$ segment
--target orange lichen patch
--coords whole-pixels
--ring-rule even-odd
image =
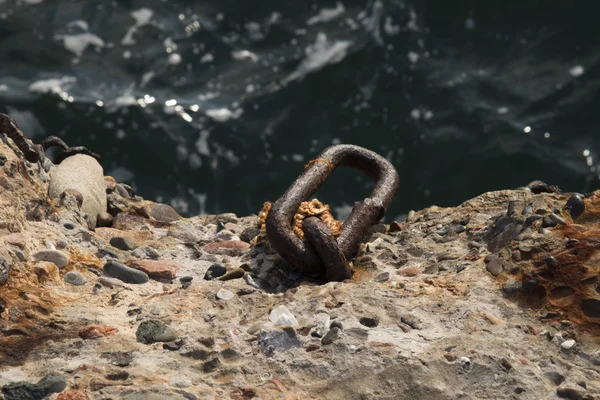
[[[261,231],[265,231],[266,229],[265,222],[266,224],[266,219],[270,210],[272,207],[272,203],[268,202],[264,202],[263,208],[259,213],[258,218],[261,230]]]
[[[83,392],[79,390],[69,390],[69,391],[59,394],[56,400],[89,400],[89,397]]]
[[[330,206],[322,203],[317,199],[313,199],[310,201],[306,201],[301,203],[293,218],[291,226],[295,234],[302,239],[304,239],[304,233],[302,228],[302,224],[304,219],[312,216],[317,217],[327,224],[335,237],[340,235],[343,224],[341,221],[336,221],[330,211]],[[259,214],[259,223],[261,227],[261,233],[264,233],[266,229],[265,222],[272,205],[271,203],[265,201],[263,208]]]
[[[94,339],[102,337],[109,337],[113,335],[118,332],[118,329],[110,326],[99,324],[92,324],[84,327],[79,330],[78,334],[80,338],[87,339]]]
[[[75,265],[79,264],[85,267],[91,267],[100,268],[103,266],[103,262],[97,257],[92,254],[88,253],[84,253],[72,247],[69,254],[70,264]]]

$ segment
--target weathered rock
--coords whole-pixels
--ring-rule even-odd
[[[118,249],[125,251],[130,251],[135,249],[139,246],[138,245],[129,239],[125,237],[114,237],[109,240],[110,245]]]
[[[298,322],[294,316],[283,304],[279,306],[274,308],[271,312],[269,318],[272,323],[276,326],[283,327],[292,327],[294,328],[299,326]]]
[[[233,257],[240,256],[246,252],[250,248],[249,244],[243,241],[239,240],[230,240],[228,241],[211,243],[200,247],[200,249],[210,254],[226,255]]]
[[[111,277],[116,278],[126,283],[135,284],[143,284],[149,281],[149,277],[145,272],[132,268],[126,266],[113,260],[109,260],[103,267],[103,272],[107,275]]]
[[[222,276],[226,274],[227,273],[227,269],[223,266],[218,264],[212,264],[208,269],[204,276],[205,281],[206,280],[211,280]]]
[[[69,262],[68,256],[64,253],[60,251],[56,250],[42,250],[33,254],[33,258],[37,261],[44,261],[51,262],[59,268],[63,268],[67,266]]]
[[[229,300],[230,300],[235,297],[235,294],[232,292],[226,289],[219,289],[219,290],[216,295],[217,299],[226,301]]]
[[[12,263],[4,258],[0,257],[0,286],[4,285],[7,282],[12,270]]]
[[[105,212],[107,208],[106,191],[106,184],[104,180],[102,166],[92,157],[86,155],[78,154],[66,159],[55,168],[51,175],[48,191],[50,199],[59,199],[62,193],[68,189],[73,189],[79,192],[83,198],[81,210],[90,216],[91,228],[95,228],[98,214]]]
[[[157,342],[169,342],[177,340],[178,336],[174,329],[157,320],[150,320],[140,323],[136,332],[136,338],[139,343],[149,344]]]
[[[333,327],[333,328],[329,330],[321,340],[322,345],[327,345],[332,344],[332,343],[340,338],[340,334],[341,330],[337,327]]]
[[[35,384],[27,382],[17,382],[6,385],[1,389],[5,400],[40,400],[54,393],[60,393],[65,389],[67,384],[64,376],[55,372],[51,372]]]
[[[180,265],[174,262],[166,260],[132,260],[127,265],[132,268],[142,271],[150,277],[157,279],[168,279],[170,280],[175,278],[180,267]]]
[[[65,274],[64,278],[63,278],[65,282],[75,286],[81,286],[85,285],[86,281],[84,277],[79,273],[74,271],[72,271]]]
[[[159,222],[164,223],[170,223],[179,220],[181,217],[170,205],[157,203],[150,206],[148,211],[148,215]]]
[[[94,339],[102,337],[109,337],[113,335],[118,332],[118,329],[110,326],[98,324],[92,324],[84,327],[79,331],[78,335],[83,339]]]

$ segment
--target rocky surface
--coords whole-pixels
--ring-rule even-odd
[[[48,184],[56,170],[25,162],[11,141],[2,141],[0,152],[6,159],[0,170],[0,385],[4,399],[254,399],[554,399],[600,399],[599,323],[600,319],[600,192],[585,196],[515,190],[486,193],[455,208],[432,207],[408,214],[407,221],[374,227],[353,263],[352,280],[329,283],[291,271],[265,244],[254,238],[258,233],[256,216],[238,217],[231,213],[182,219],[169,207],[141,199],[129,188],[105,176],[107,205],[100,228],[89,230],[89,218],[74,193],[48,198]]]

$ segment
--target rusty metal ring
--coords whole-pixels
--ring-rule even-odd
[[[292,266],[306,273],[324,273],[326,269],[324,263],[319,254],[310,244],[300,239],[291,229],[291,221],[300,204],[312,196],[338,166],[349,166],[359,169],[375,180],[376,184],[369,197],[362,201],[356,202],[351,213],[344,223],[337,244],[344,257],[349,260],[355,255],[359,245],[371,226],[382,218],[391,203],[399,184],[399,175],[388,160],[374,152],[358,146],[350,145],[338,145],[329,147],[316,158],[329,161],[309,163],[304,171],[273,205],[266,219],[267,236],[273,248]]]

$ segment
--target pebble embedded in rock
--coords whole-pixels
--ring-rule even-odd
[[[572,400],[582,400],[583,398],[582,394],[577,390],[573,388],[565,387],[561,387],[563,388],[557,388],[557,393],[558,397],[567,399]]]
[[[543,374],[547,377],[557,386],[561,385],[566,379],[564,375],[554,371],[550,371]]]
[[[421,329],[420,324],[420,320],[416,317],[412,315],[405,315],[401,317],[401,322],[402,322],[407,325],[414,329]]]
[[[80,286],[85,285],[86,281],[84,277],[79,273],[74,271],[70,271],[72,272],[68,272],[64,277],[65,282],[75,286]]]
[[[277,351],[289,350],[293,348],[298,348],[302,346],[302,342],[298,338],[295,331],[292,329],[284,329],[271,331],[261,330],[259,333],[257,342],[261,351],[268,357],[272,357],[275,353]]]
[[[567,340],[561,343],[561,347],[566,350],[570,350],[571,349],[575,346],[576,342],[575,340],[569,339],[571,340]]]
[[[340,321],[334,320],[330,325],[330,329],[335,328],[339,328],[337,329],[343,330],[343,325]]]
[[[558,225],[558,224],[559,223],[549,216],[544,216],[542,222],[542,226],[543,228],[554,227]]]
[[[551,268],[556,268],[558,265],[558,263],[555,257],[551,256],[548,257],[544,259],[544,261],[547,266]]]
[[[246,271],[242,268],[236,268],[230,271],[229,271],[224,275],[220,277],[219,278],[220,281],[227,281],[241,278],[245,275]]]
[[[107,212],[101,212],[97,217],[97,227],[111,227],[113,222],[113,217]]]
[[[374,278],[374,282],[380,283],[389,280],[390,275],[389,272],[384,272],[378,275]]]
[[[178,220],[182,217],[175,211],[175,209],[167,204],[158,203],[151,205],[148,211],[149,216],[162,223],[170,223]]]
[[[503,291],[506,293],[515,293],[521,291],[522,287],[522,282],[518,282],[512,281],[513,282],[509,282],[503,286]]]
[[[170,280],[175,279],[177,272],[180,268],[180,265],[172,261],[164,260],[133,260],[127,263],[129,267],[145,272],[148,276],[157,279],[165,279]]]
[[[63,268],[67,266],[69,262],[68,256],[64,253],[60,251],[56,250],[42,250],[33,254],[33,258],[37,261],[45,261],[54,263],[58,268]]]
[[[109,259],[103,268],[103,272],[107,275],[111,277],[116,278],[126,283],[137,284],[143,284],[149,281],[149,278],[147,274],[143,272],[126,266],[118,262]]]
[[[284,305],[280,305],[272,310],[269,317],[271,322],[276,326],[283,327],[291,327],[295,328],[299,326],[298,322],[294,316]]]
[[[260,226],[252,226],[243,230],[240,235],[240,240],[241,240],[247,243],[251,243],[249,242],[260,233]]]
[[[53,393],[60,393],[66,388],[67,384],[65,377],[63,375],[56,372],[51,372],[35,384],[23,381],[8,384],[2,387],[2,393],[5,400],[40,400],[47,397]]]
[[[231,299],[235,296],[234,293],[226,289],[220,289],[217,293],[216,295],[217,299],[226,301]]]
[[[585,208],[585,204],[583,196],[579,193],[575,193],[570,197],[566,203],[565,208],[569,210],[572,218],[574,219],[580,216],[584,212]]]
[[[498,276],[503,270],[503,259],[501,258],[494,258],[486,264],[486,270],[493,276]]]
[[[137,341],[144,344],[151,344],[157,342],[169,342],[177,340],[178,336],[174,329],[157,320],[149,320],[141,323],[138,327],[136,334]]]
[[[4,285],[7,282],[12,270],[12,263],[2,257],[0,257],[0,286]]]
[[[208,269],[204,276],[205,281],[206,280],[212,280],[216,278],[220,277],[226,274],[227,273],[227,269],[223,266],[218,264],[212,264]]]
[[[114,247],[121,250],[126,251],[130,251],[136,249],[138,246],[129,239],[124,237],[114,237],[110,239],[109,244]]]
[[[340,338],[340,329],[337,327],[333,327],[333,328],[329,330],[321,340],[322,345],[327,345],[332,344],[332,343]]]
[[[365,317],[361,317],[359,320],[360,324],[361,324],[370,328],[374,328],[378,326],[379,324],[379,319],[377,318]]]

